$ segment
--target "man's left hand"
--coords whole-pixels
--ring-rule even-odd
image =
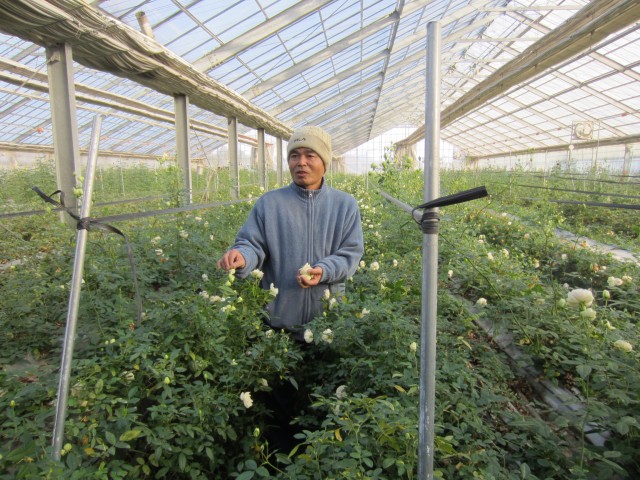
[[[303,276],[298,273],[297,277],[297,281],[298,285],[302,288],[307,288],[318,285],[320,282],[322,277],[323,271],[322,267],[313,267],[309,269],[308,268],[307,273],[310,277],[310,278]]]

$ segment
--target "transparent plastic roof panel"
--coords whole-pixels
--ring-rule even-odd
[[[231,96],[251,103],[273,123],[284,123],[289,129],[313,121],[335,135],[334,150],[338,156],[394,127],[417,123],[411,138],[417,137],[424,119],[427,25],[438,21],[441,27],[441,110],[457,112],[442,129],[443,138],[473,155],[493,155],[521,149],[568,145],[575,121],[590,121],[599,124],[599,138],[622,143],[640,141],[640,15],[630,0],[593,1],[581,0],[323,0],[308,2],[285,0],[98,0],[78,3],[74,0],[40,0],[25,8],[25,17],[44,12],[49,4],[86,28],[78,9],[93,9],[124,36],[151,35],[150,44],[183,61],[185,69],[176,74],[176,85],[186,76],[194,80],[206,75],[223,86]],[[176,148],[171,117],[175,108],[173,96],[138,83],[125,72],[92,70],[76,58],[74,63],[79,125],[83,142],[89,135],[91,117],[98,111],[106,114],[104,147],[115,151],[159,154]],[[46,50],[37,30],[23,29],[14,37],[0,9],[0,142],[50,146],[53,142],[47,82]],[[211,111],[190,107],[190,117],[199,129],[191,138],[199,152],[221,146],[225,140],[212,133],[225,131],[230,109],[216,109],[213,101]],[[598,16],[609,28],[598,42],[589,43],[589,32],[576,27]],[[570,38],[557,60],[536,71],[533,59]],[[254,136],[257,125],[239,125],[240,133]],[[619,15],[613,6],[624,6],[632,14]],[[585,47],[571,51],[572,45],[582,42]]]

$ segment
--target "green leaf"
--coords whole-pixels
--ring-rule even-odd
[[[140,436],[141,432],[140,430],[129,430],[120,435],[119,440],[123,442],[127,442],[136,438]]]
[[[181,452],[178,457],[179,467],[181,471],[185,471],[187,462],[187,459],[185,454]]]
[[[265,467],[261,466],[257,468],[256,472],[259,476],[267,478],[268,477],[270,477],[270,473],[269,472]]]
[[[634,417],[628,416],[624,416],[616,423],[615,427],[616,431],[622,435],[627,435],[629,432],[631,426],[638,426],[638,423]]]
[[[576,368],[577,373],[579,374],[581,378],[586,379],[587,379],[590,374],[592,371],[592,367],[588,365],[582,364],[583,365],[578,365]]]
[[[241,473],[237,478],[236,480],[250,480],[254,477],[255,473],[255,471],[248,471]]]
[[[612,450],[613,451],[605,451],[604,453],[604,457],[607,458],[618,458],[622,457],[622,453],[621,452]]]
[[[214,455],[213,451],[210,447],[206,447],[205,450],[206,454],[209,459],[213,461],[214,459]]]
[[[105,437],[108,442],[113,445],[114,445],[118,442],[115,436],[112,432],[107,431],[105,434]]]

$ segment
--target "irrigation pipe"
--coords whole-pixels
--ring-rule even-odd
[[[52,444],[53,450],[52,454],[54,460],[59,461],[61,457],[62,445],[64,434],[64,427],[67,410],[70,376],[71,371],[81,288],[88,230],[82,223],[78,223],[78,227],[70,294],[61,364]],[[89,218],[96,165],[102,120],[102,116],[98,115],[94,119],[93,128],[85,175],[84,190],[84,200],[80,212],[80,219]]]
[[[134,213],[91,218],[95,222],[112,222],[140,218],[158,215],[172,214],[209,208],[253,201],[256,198],[241,199],[204,204],[193,204],[186,206],[167,209],[138,212]],[[0,215],[0,220],[6,218],[35,215],[46,214],[51,212],[66,211],[66,207],[58,207],[50,210],[41,210],[18,212]],[[126,203],[140,200],[139,199],[128,201],[121,201],[118,203]],[[103,206],[108,203],[94,204],[94,206]]]
[[[573,176],[561,176],[553,177],[555,176],[535,175],[525,175],[537,178],[541,178],[547,180],[551,180],[556,178],[564,180],[570,180],[588,182],[594,182],[614,184],[625,185],[640,185],[640,182],[632,181],[616,181],[612,180],[598,179],[590,177],[586,177],[581,178]],[[519,175],[517,174],[510,174],[513,175]],[[628,177],[631,178],[637,178],[635,177]]]
[[[580,205],[601,207],[614,208],[625,209],[640,210],[640,205],[628,204],[620,204],[600,202],[578,201],[566,200],[546,199],[531,197],[521,197],[525,200],[538,201],[548,201],[553,203],[568,204]]]
[[[571,193],[585,194],[598,196],[613,197],[629,198],[634,199],[640,199],[640,196],[634,195],[623,194],[603,192],[583,190],[576,190],[553,187],[537,186],[533,185],[521,184],[509,184],[502,182],[495,182],[495,184],[500,185],[518,187],[556,191]]]
[[[517,372],[524,377],[545,403],[557,411],[565,414],[579,423],[584,410],[584,403],[573,393],[552,383],[546,379],[542,378],[542,372],[532,366],[518,367],[518,361],[523,355],[521,351],[514,346],[512,335],[498,333],[494,324],[489,320],[480,318],[475,321],[512,361]],[[594,424],[588,422],[584,424],[585,436],[593,445],[603,447],[611,432],[600,433],[601,428]]]

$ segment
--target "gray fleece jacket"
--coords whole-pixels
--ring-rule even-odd
[[[351,195],[327,186],[323,179],[323,186],[317,190],[307,190],[292,183],[288,186],[265,193],[256,202],[245,223],[238,233],[233,247],[239,250],[246,262],[245,267],[236,271],[238,278],[245,278],[255,269],[263,270],[262,287],[269,290],[271,283],[280,290],[278,295],[267,307],[272,327],[294,332],[297,339],[301,334],[301,327],[323,311],[322,297],[327,288],[335,295],[344,292],[344,282],[353,275],[364,252],[363,237],[360,214],[357,202]],[[314,287],[303,289],[297,284],[296,277],[299,269],[306,263],[323,268],[321,283]]]

